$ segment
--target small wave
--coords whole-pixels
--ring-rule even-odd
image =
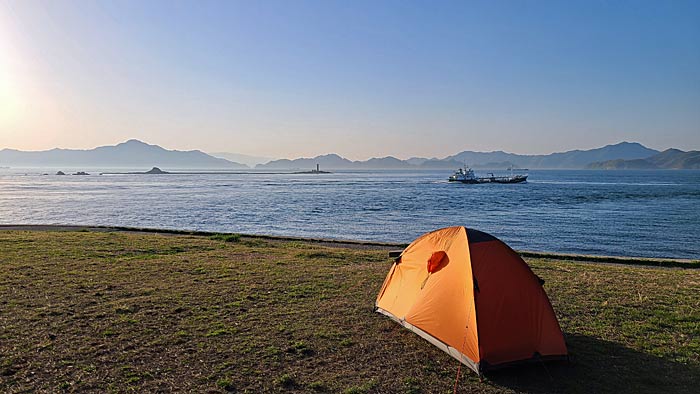
[[[582,181],[559,181],[537,180],[529,181],[527,183],[541,184],[564,185],[579,185],[602,186],[681,186],[685,184],[679,183],[649,182],[645,183],[619,182],[604,182]]]
[[[343,174],[331,179],[272,176],[247,177],[219,176],[146,178],[142,176],[126,176],[54,179],[50,177],[14,177],[0,179],[0,220],[6,223],[75,223],[176,228],[273,234],[382,240],[392,242],[406,242],[427,231],[450,225],[463,225],[491,232],[514,246],[525,245],[545,250],[615,254],[623,244],[628,253],[657,250],[672,257],[700,256],[700,246],[696,241],[700,219],[700,182],[694,173],[662,173],[630,178],[600,174],[545,172],[520,185],[450,185],[444,174],[400,174],[388,172],[371,176]]]

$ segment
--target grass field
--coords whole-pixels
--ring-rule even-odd
[[[386,317],[373,312],[373,302],[391,263],[385,250],[228,236],[213,237],[102,232],[0,231],[0,392],[38,391],[147,392],[155,391],[230,392],[452,393],[459,363]],[[506,392],[697,392],[700,386],[700,270],[633,267],[536,259],[527,259],[536,274],[546,280],[545,287],[565,333],[570,351],[577,361],[572,365],[538,364],[493,372],[483,382],[463,367],[459,392],[497,393]]]

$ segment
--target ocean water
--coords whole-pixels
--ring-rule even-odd
[[[0,224],[66,224],[130,226],[395,242],[409,242],[425,232],[452,225],[462,225],[492,233],[515,249],[590,254],[700,259],[700,171],[594,171],[532,170],[528,183],[509,185],[466,185],[446,182],[451,171],[390,171],[340,172],[324,175],[262,174],[164,175],[106,175],[72,176],[40,175],[54,170],[36,170],[0,169]]]

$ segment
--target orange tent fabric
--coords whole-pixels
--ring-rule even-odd
[[[495,237],[485,233],[463,227],[450,227],[423,235],[408,246],[392,266],[377,297],[375,309],[408,328],[480,374],[489,369],[515,362],[536,359],[566,358],[567,350],[561,330],[553,310],[539,279],[517,253]]]

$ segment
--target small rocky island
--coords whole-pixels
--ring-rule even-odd
[[[316,164],[316,169],[311,170],[309,171],[305,171],[295,172],[292,174],[330,174],[332,173],[328,171],[324,171],[320,170],[320,165],[318,164]]]
[[[161,170],[161,169],[157,167],[153,167],[152,169],[144,173],[145,174],[169,174],[169,172]]]
[[[103,172],[99,174],[102,175],[137,175],[154,174],[158,175],[163,174],[170,174],[170,172],[164,171],[157,167],[153,167],[152,169],[144,172]]]

